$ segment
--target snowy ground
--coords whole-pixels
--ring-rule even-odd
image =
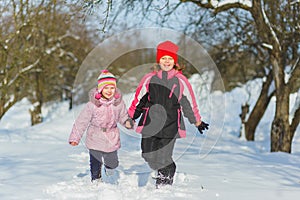
[[[174,185],[155,190],[151,172],[140,156],[140,140],[139,135],[131,131],[121,128],[122,133],[122,147],[119,153],[120,165],[113,177],[104,177],[104,182],[96,186],[90,184],[88,153],[83,143],[76,147],[69,146],[67,142],[74,118],[74,113],[78,113],[83,106],[79,106],[69,112],[67,103],[56,104],[45,108],[45,122],[30,128],[30,118],[28,113],[29,105],[26,99],[20,102],[4,116],[0,123],[0,198],[4,200],[17,199],[27,200],[38,199],[127,199],[141,199],[145,200],[166,199],[203,199],[207,200],[214,199],[236,200],[259,199],[298,199],[300,195],[300,133],[298,128],[293,143],[293,154],[279,153],[269,153],[269,128],[274,106],[271,106],[257,129],[256,142],[247,142],[243,139],[238,138],[240,122],[238,116],[240,112],[240,105],[243,100],[244,91],[242,87],[226,94],[225,122],[223,127],[212,128],[204,135],[199,135],[193,126],[188,126],[188,137],[177,141],[174,155],[177,165],[177,170]],[[222,131],[222,135],[213,135],[212,130]]]

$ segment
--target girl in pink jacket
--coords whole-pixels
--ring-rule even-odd
[[[101,170],[103,164],[108,175],[113,173],[112,169],[114,169],[119,165],[117,151],[120,147],[120,135],[117,123],[123,124],[126,128],[133,128],[133,121],[129,118],[125,104],[122,99],[121,92],[117,89],[115,76],[107,70],[103,70],[98,78],[98,87],[90,91],[90,101],[85,106],[75,121],[69,139],[69,143],[73,146],[77,146],[79,143],[84,133],[86,132],[86,138],[85,143],[87,148],[89,149],[90,161],[91,181],[93,182],[101,179]]]

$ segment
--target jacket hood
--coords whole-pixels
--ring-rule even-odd
[[[102,100],[101,102],[101,97],[100,99],[96,98],[96,95],[99,94],[97,88],[94,88],[90,90],[89,95],[89,101],[91,102],[98,107],[104,104]],[[116,92],[114,96],[109,102],[113,103],[115,106],[120,104],[122,100],[122,94],[121,92],[117,87]]]

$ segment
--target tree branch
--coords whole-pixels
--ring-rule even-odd
[[[264,4],[262,0],[257,0],[262,2],[260,3],[261,9],[261,14],[262,12],[264,22],[266,26],[269,30],[269,31],[271,34],[274,40],[274,43],[277,44],[276,47],[280,52],[282,50],[281,47],[279,40],[273,28],[272,27],[272,26],[266,13],[264,9]]]
[[[292,70],[290,78],[287,84],[288,87],[292,87],[298,80],[300,76],[300,64],[299,59],[297,59],[295,65],[291,68],[294,70]]]
[[[18,74],[17,72],[17,75],[12,79],[10,81],[7,85],[7,86],[11,86],[18,77],[22,74],[30,70],[36,66],[40,61],[40,58],[38,59],[32,64],[20,70]]]
[[[205,9],[210,9],[214,10],[215,15],[216,14],[221,12],[226,11],[233,8],[238,8],[250,11],[252,7],[252,3],[250,0],[248,1],[244,1],[244,3],[240,2],[239,0],[233,1],[227,2],[229,1],[221,1],[209,0],[205,1],[199,0],[201,1],[193,0],[179,0],[182,2],[190,2],[194,3],[200,7],[207,8]]]
[[[292,122],[290,126],[290,129],[292,134],[291,138],[293,138],[296,130],[299,124],[300,120],[300,101],[298,98],[295,103],[296,111],[295,109],[294,116]],[[298,94],[299,96],[299,93]]]

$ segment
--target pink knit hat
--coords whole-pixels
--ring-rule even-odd
[[[95,96],[96,99],[100,99],[101,97],[101,93],[104,87],[108,85],[112,85],[116,87],[116,77],[106,69],[104,71],[103,69],[98,77],[97,86],[98,92]]]

